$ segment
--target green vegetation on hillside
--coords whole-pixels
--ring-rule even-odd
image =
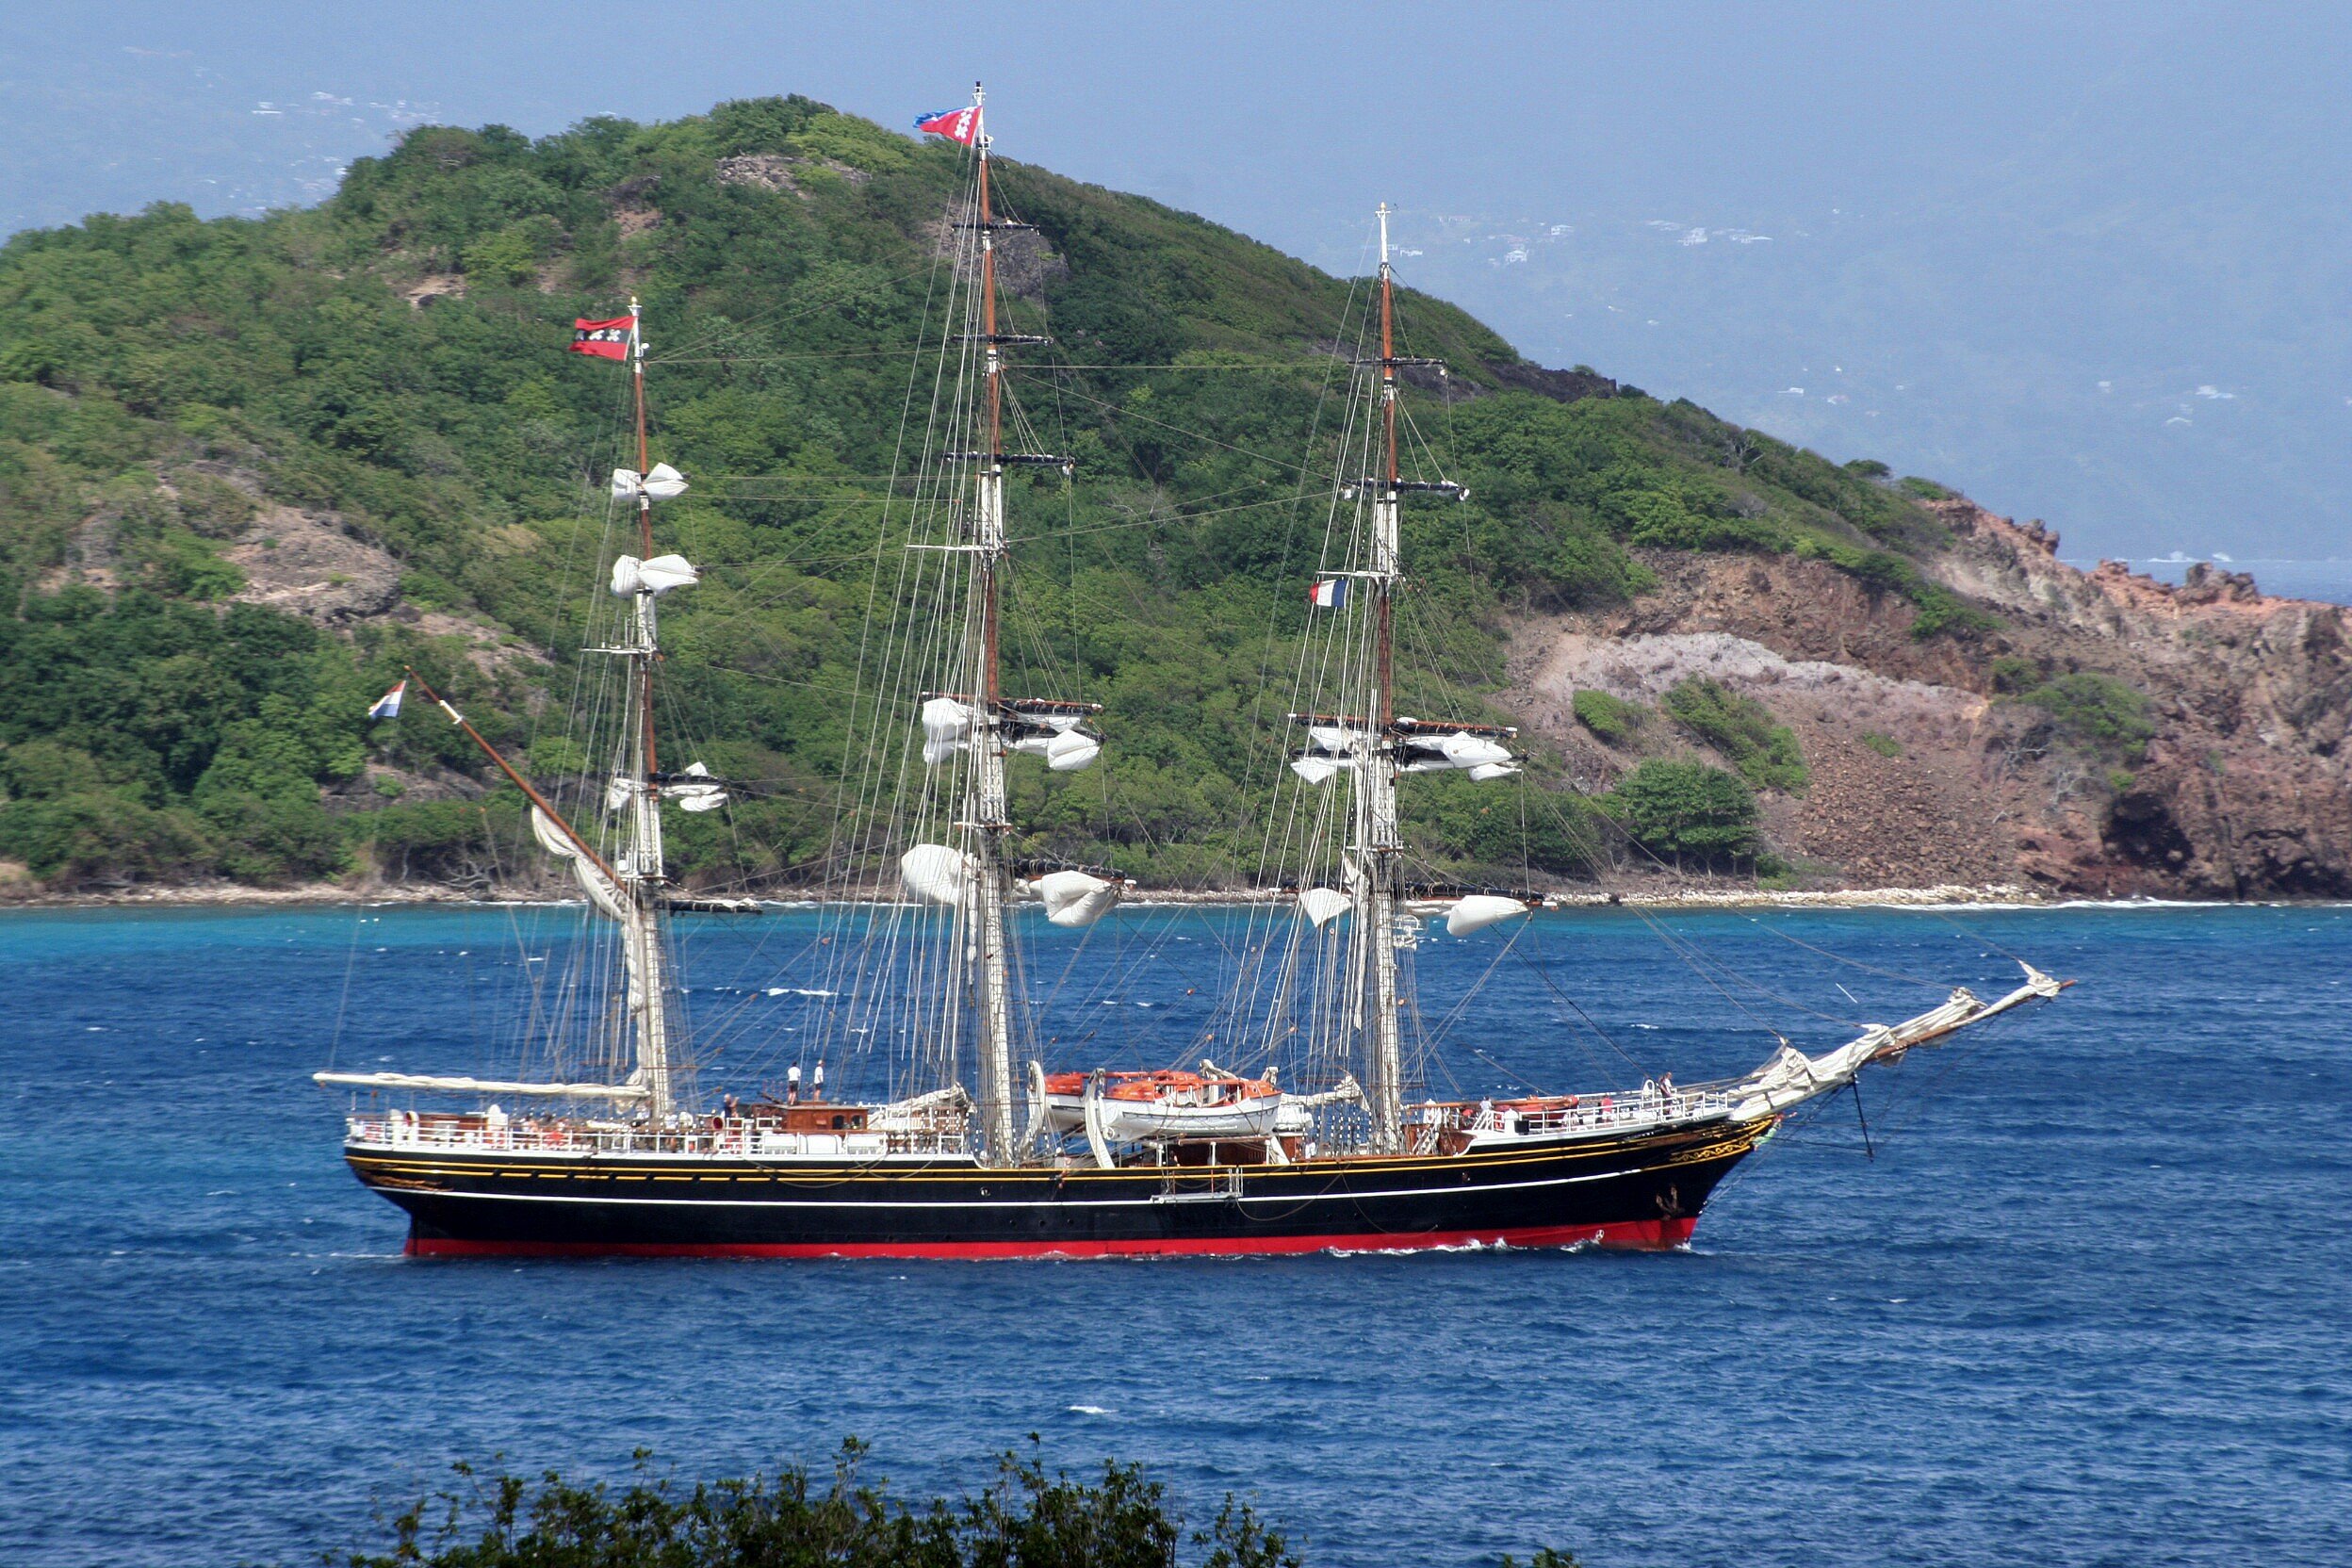
[[[2015,700],[2045,710],[2055,730],[2097,752],[2137,763],[2156,732],[2148,697],[2110,675],[2085,671],[2059,676],[2019,692]]]
[[[1757,807],[1749,786],[1734,774],[1695,761],[1653,759],[1643,761],[1602,800],[1602,807],[1622,823],[1632,840],[1658,856],[1674,859],[1692,858],[1703,868],[1729,866],[1754,860],[1762,848],[1757,832]]]
[[[486,771],[433,722],[364,723],[365,705],[413,662],[504,744],[547,741],[537,694],[567,693],[606,471],[629,452],[620,368],[564,352],[570,318],[645,302],[656,452],[695,482],[660,521],[707,578],[664,609],[678,727],[716,772],[766,784],[762,798],[676,826],[679,868],[704,885],[793,879],[821,869],[887,484],[903,468],[908,362],[934,296],[936,238],[962,158],[796,98],[739,102],[663,126],[598,119],[536,142],[505,129],[419,128],[317,209],[204,222],[177,205],[14,237],[0,252],[0,855],[57,879],[220,874],[266,883],[373,864],[443,874],[512,828],[513,800],[404,800],[407,777],[487,786]],[[1080,468],[1011,487],[1020,583],[1008,629],[1014,688],[1103,701],[1110,745],[1093,774],[1017,777],[1026,853],[1111,862],[1157,883],[1231,878],[1257,843],[1250,798],[1284,738],[1266,691],[1306,612],[1336,399],[1363,291],[1195,217],[1003,162],[1002,195],[1037,232],[1005,253],[1012,329],[1054,335],[1012,381],[1025,418]],[[1920,633],[1965,632],[1982,617],[1909,564],[1942,527],[1903,487],[1629,389],[1561,401],[1504,384],[1513,351],[1458,309],[1408,292],[1401,306],[1410,352],[1446,358],[1453,379],[1415,394],[1415,464],[1469,484],[1470,503],[1410,507],[1405,538],[1416,579],[1400,634],[1410,709],[1474,712],[1500,683],[1502,629],[1516,611],[1619,601],[1650,582],[1637,548],[1803,551],[1920,607]],[[324,629],[278,609],[239,602],[268,505],[294,507],[398,561],[406,618]],[[1552,788],[1541,765],[1524,785],[1409,791],[1412,829],[1443,871],[1588,869],[1590,825],[1573,800],[1523,810],[1511,791]],[[484,662],[453,615],[554,659]]]
[[[1642,727],[1650,710],[1641,703],[1619,698],[1606,692],[1579,688],[1572,695],[1572,710],[1576,720],[1600,740],[1611,745],[1622,745],[1632,740]]]
[[[1752,786],[1801,794],[1809,776],[1793,729],[1777,722],[1763,703],[1733,692],[1719,682],[1701,677],[1689,677],[1675,684],[1661,699],[1660,710],[1729,760],[1739,775]]]
[[[1900,742],[1891,737],[1873,731],[1864,731],[1857,738],[1864,746],[1883,757],[1892,760],[1903,756],[1904,749]]]

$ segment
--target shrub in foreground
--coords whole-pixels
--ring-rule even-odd
[[[637,1477],[625,1487],[572,1483],[550,1470],[534,1481],[509,1473],[484,1477],[459,1463],[460,1485],[416,1505],[393,1520],[390,1550],[328,1557],[351,1568],[1302,1568],[1302,1559],[1246,1504],[1229,1494],[1207,1527],[1187,1531],[1165,1487],[1135,1466],[1106,1462],[1099,1481],[1080,1481],[1008,1452],[994,1481],[978,1496],[909,1507],[859,1475],[867,1446],[845,1441],[828,1481],[816,1481],[807,1468],[682,1486],[648,1474],[648,1455],[639,1452]],[[1572,1557],[1540,1548],[1528,1568],[1576,1568]]]

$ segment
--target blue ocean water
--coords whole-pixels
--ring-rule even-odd
[[[306,1082],[326,1060],[454,1069],[560,919],[485,909],[15,913],[0,929],[0,1556],[22,1564],[295,1562],[377,1537],[373,1518],[437,1485],[453,1458],[619,1475],[641,1446],[693,1476],[827,1459],[844,1434],[873,1442],[872,1469],[918,1494],[983,1483],[995,1452],[1037,1433],[1051,1463],[1142,1461],[1200,1515],[1234,1489],[1295,1529],[1316,1564],[1476,1563],[1548,1542],[1596,1564],[2352,1562],[2352,1167],[2342,1127],[2352,1095],[2352,909],[2292,907],[1544,915],[1497,964],[1504,936],[1433,942],[1418,955],[1432,1016],[1491,968],[1453,1063],[1462,1087],[1592,1086],[1629,1071],[1538,977],[1537,964],[1632,1058],[1687,1080],[1760,1060],[1776,1027],[1815,1049],[1844,1037],[1838,1019],[1901,1017],[1936,1000],[1904,975],[2005,989],[2012,950],[2082,983],[2064,999],[1869,1079],[1870,1160],[1850,1100],[1785,1133],[1732,1178],[1686,1251],[1067,1263],[409,1262],[398,1218],[340,1167],[336,1102]],[[1031,972],[1062,1066],[1098,1055],[1176,1057],[1200,1025],[1240,924],[1232,912],[1128,909],[1086,949],[1047,947]],[[736,1070],[771,1070],[808,1009],[809,913],[699,935],[705,1021],[732,1017]]]

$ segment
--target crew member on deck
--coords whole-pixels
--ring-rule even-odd
[[[812,1100],[822,1102],[825,1098],[825,1071],[824,1061],[821,1057],[814,1063],[812,1081]]]
[[[797,1104],[800,1096],[801,1068],[796,1062],[788,1068],[786,1101],[787,1104]]]

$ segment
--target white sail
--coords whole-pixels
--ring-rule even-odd
[[[1300,890],[1298,900],[1300,910],[1315,928],[1322,928],[1348,912],[1352,906],[1352,902],[1347,894],[1327,888],[1312,888]]]
[[[1044,753],[1050,771],[1060,772],[1080,771],[1091,765],[1101,754],[1101,743],[1093,737],[1073,730],[1055,734],[1048,743]]]
[[[1485,782],[1520,773],[1522,769],[1519,762],[1514,760],[1503,762],[1491,762],[1476,764],[1467,769],[1467,776],[1474,782]]]
[[[952,697],[933,697],[923,702],[921,710],[921,722],[924,736],[923,757],[926,764],[935,765],[946,760],[967,744],[975,726],[975,716],[970,704]]]
[[[1314,744],[1324,751],[1341,753],[1351,751],[1358,743],[1365,738],[1363,732],[1354,729],[1333,726],[1310,726],[1308,733]]]
[[[1497,895],[1474,894],[1465,896],[1453,904],[1446,915],[1446,923],[1448,935],[1461,937],[1528,913],[1528,907],[1522,900]]]
[[[667,554],[644,561],[625,554],[614,559],[610,588],[615,596],[629,597],[642,592],[658,596],[678,588],[692,586],[700,581],[697,570],[680,555]]]
[[[902,884],[906,893],[917,901],[952,907],[963,903],[970,882],[979,870],[973,856],[939,844],[917,844],[900,858]]]
[[[1060,926],[1081,928],[1093,924],[1117,903],[1121,891],[1119,885],[1081,872],[1066,870],[1047,874],[1036,885],[1051,923]]]
[[[678,776],[661,787],[662,795],[690,813],[707,812],[724,806],[727,798],[725,787],[715,781],[696,782],[710,779],[707,765],[698,761],[689,764]]]
[[[627,900],[599,869],[550,817],[534,805],[530,812],[532,834],[543,848],[566,863],[594,906],[614,920],[627,919]]]
[[[1309,754],[1292,760],[1291,766],[1294,772],[1310,785],[1320,785],[1329,781],[1344,769],[1353,765],[1353,759],[1328,759]]]
[[[683,476],[669,464],[655,465],[642,476],[633,469],[616,467],[612,476],[611,492],[614,498],[624,500],[636,499],[641,497],[655,500],[668,499],[684,493],[689,486]]]
[[[461,1093],[491,1093],[538,1097],[596,1098],[630,1102],[645,1098],[648,1092],[642,1084],[556,1083],[487,1080],[471,1077],[398,1073],[394,1072],[345,1073],[324,1071],[314,1073],[314,1082],[322,1086]]]
[[[1509,748],[1490,739],[1458,731],[1443,740],[1440,748],[1446,760],[1456,767],[1467,770],[1480,766],[1506,763],[1513,759]]]

